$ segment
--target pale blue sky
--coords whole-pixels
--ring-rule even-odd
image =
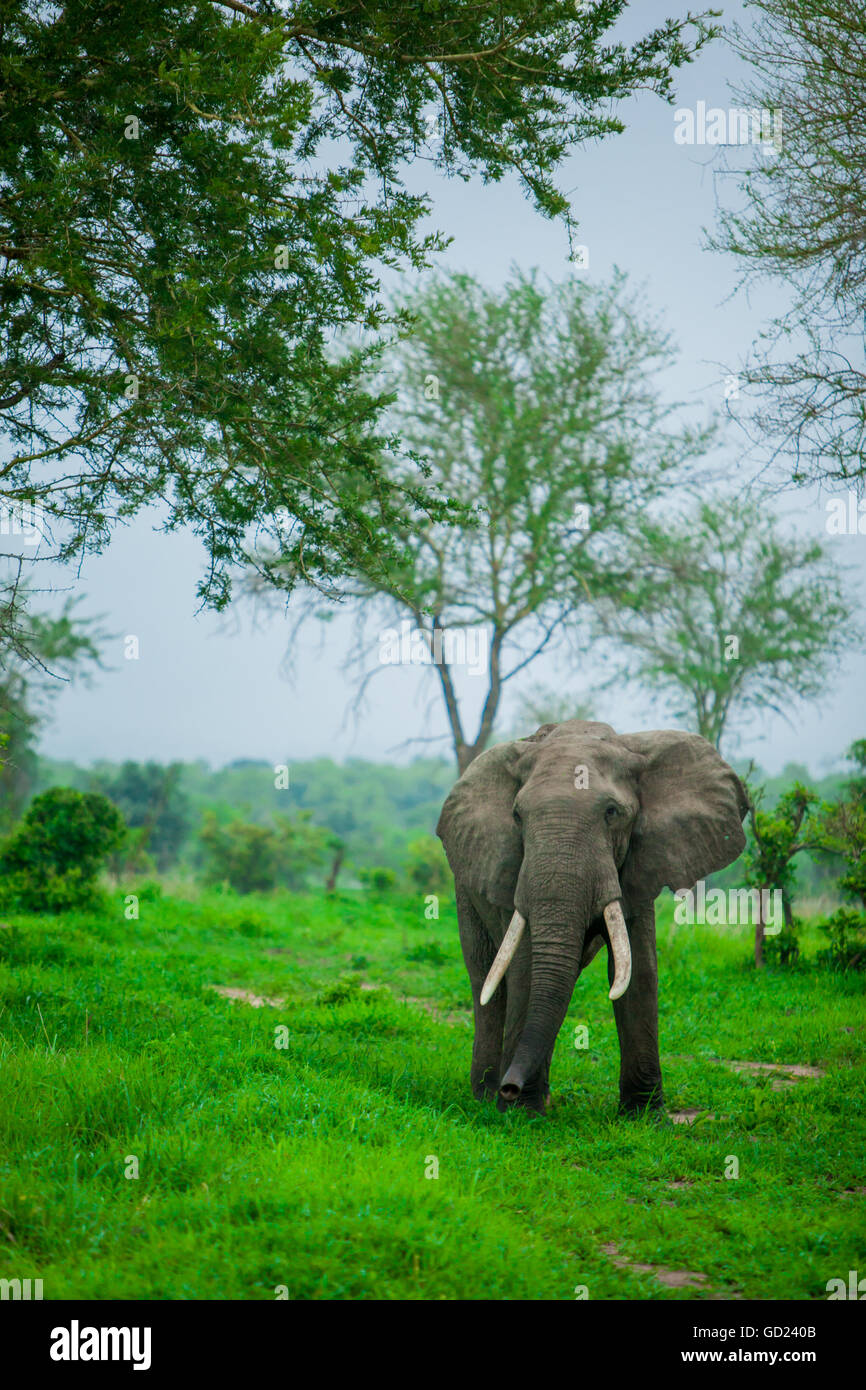
[[[86,611],[101,613],[118,639],[105,655],[113,669],[97,676],[93,686],[64,689],[43,742],[44,753],[85,762],[98,759],[205,759],[217,765],[237,757],[261,757],[274,762],[318,756],[407,757],[391,751],[406,738],[445,730],[438,705],[425,715],[434,676],[410,667],[392,667],[376,678],[360,720],[345,719],[354,684],[341,668],[354,633],[346,618],[331,622],[322,641],[311,629],[291,654],[292,683],[281,674],[287,625],[276,619],[254,630],[247,612],[226,622],[196,611],[196,584],[204,563],[201,548],[190,535],[161,535],[146,515],[119,531],[105,556],[88,558],[72,591],[86,595]],[[571,193],[590,257],[589,276],[606,278],[615,264],[641,283],[681,351],[670,392],[706,414],[722,405],[723,386],[716,362],[734,363],[744,355],[768,313],[785,303],[778,288],[732,297],[738,269],[729,259],[702,249],[702,228],[712,226],[720,166],[713,149],[674,143],[674,109],[648,95],[622,107],[626,133],[572,153],[560,181]],[[435,224],[454,238],[441,264],[473,272],[492,286],[504,281],[512,264],[536,266],[555,280],[570,274],[564,231],[536,215],[513,181],[494,186],[445,182],[424,169],[412,173],[434,193]],[[753,720],[736,750],[775,770],[794,758],[819,771],[830,765],[854,738],[863,736],[864,656],[851,655],[823,703],[793,711],[791,725],[772,715]],[[728,79],[736,76],[732,53],[719,43],[679,76],[677,106],[729,106]],[[650,696],[634,688],[604,702],[597,713],[622,730],[670,723]],[[803,532],[825,538],[823,498],[795,491],[773,504]],[[626,38],[688,8],[674,0],[643,0],[633,6],[623,32]],[[559,681],[579,697],[588,682],[585,673],[544,664],[527,673],[524,684]],[[841,564],[854,564],[862,594],[866,537],[828,539]],[[733,480],[743,482],[740,441],[732,429],[728,454]],[[130,632],[140,637],[140,660],[124,661],[121,638]],[[726,20],[740,11],[739,5],[725,7]]]

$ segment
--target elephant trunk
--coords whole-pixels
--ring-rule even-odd
[[[500,1084],[500,1093],[506,1101],[515,1101],[525,1087],[539,1072],[554,1043],[567,1011],[579,970],[582,942],[575,942],[572,931],[560,941],[533,941],[531,986],[527,1016],[523,1032],[511,1063]]]
[[[616,972],[608,997],[613,1001],[620,997],[628,987],[631,975],[631,958],[630,945],[621,905],[617,900],[605,906],[604,917],[608,932]],[[526,926],[526,919],[516,909],[484,984],[480,998],[481,1006],[486,1005],[493,996],[515,955]],[[600,939],[588,947],[581,962],[581,969],[589,964],[602,944]]]
[[[573,930],[558,940],[533,940],[532,972],[529,1005],[525,1027],[513,1059],[501,1083],[500,1093],[507,1102],[517,1100],[528,1081],[537,1075],[544,1060],[551,1051],[568,1008],[579,971],[594,952],[583,955],[583,935],[576,941]],[[631,955],[629,939],[621,904],[617,899],[603,908],[614,965],[614,978],[609,993],[610,1000],[617,1000],[627,990],[631,976]],[[486,983],[487,999],[491,996],[516,949],[525,926],[525,920],[515,911],[511,925]]]

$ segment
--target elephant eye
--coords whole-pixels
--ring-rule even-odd
[[[604,814],[604,817],[607,824],[613,823],[617,818],[619,813],[619,809],[616,805],[611,803],[607,807]]]
[[[522,824],[520,814],[516,807],[512,811],[514,821],[518,826]]]

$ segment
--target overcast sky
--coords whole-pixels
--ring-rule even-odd
[[[81,611],[103,614],[106,628],[118,636],[105,650],[109,667],[91,685],[63,689],[41,748],[46,755],[87,763],[97,759],[205,759],[216,765],[244,756],[283,762],[318,756],[404,759],[416,752],[448,751],[447,743],[404,747],[405,740],[444,732],[430,670],[395,665],[376,677],[360,718],[346,717],[355,685],[342,667],[354,634],[350,620],[340,616],[321,634],[311,628],[286,658],[287,622],[278,618],[254,628],[247,611],[225,620],[197,612],[196,584],[205,563],[202,548],[190,535],[162,535],[153,529],[156,516],[143,516],[119,530],[105,556],[88,558],[70,588],[86,597]],[[731,259],[702,248],[703,230],[713,225],[722,165],[713,148],[676,144],[675,109],[648,95],[621,107],[626,133],[575,151],[561,172],[560,183],[572,196],[592,278],[606,279],[616,264],[646,286],[647,296],[681,350],[671,392],[707,414],[723,405],[724,388],[717,364],[740,361],[768,315],[785,304],[778,288],[748,297],[734,293],[738,269]],[[564,229],[539,218],[513,181],[493,186],[444,181],[427,168],[413,170],[412,187],[423,181],[434,197],[434,224],[454,238],[440,264],[472,272],[492,287],[503,283],[512,265],[535,266],[555,280],[572,273]],[[865,659],[859,652],[848,659],[822,703],[792,710],[790,723],[772,714],[753,720],[737,745],[726,751],[754,757],[772,772],[794,759],[819,772],[834,764],[852,739],[866,735],[862,720]],[[676,107],[729,106],[728,81],[736,75],[733,55],[718,43],[679,75]],[[800,491],[779,498],[774,505],[800,532],[825,538],[841,564],[853,565],[857,586],[863,593],[865,537],[826,538],[824,498]],[[671,722],[652,698],[637,688],[604,699],[597,713],[620,729],[652,728]],[[674,0],[642,0],[632,6],[623,34],[629,38],[688,8]],[[528,672],[524,684],[554,683],[582,698],[592,673],[547,661]],[[727,446],[733,486],[742,483],[742,441],[731,427]],[[140,659],[124,661],[122,639],[131,633],[140,639]],[[483,682],[465,678],[464,688],[472,695]],[[729,4],[725,20],[741,12]]]

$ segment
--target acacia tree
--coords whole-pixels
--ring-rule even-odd
[[[390,364],[395,384],[394,420],[407,444],[426,462],[439,489],[472,513],[472,524],[458,530],[435,522],[401,526],[400,545],[406,559],[383,576],[372,568],[345,587],[358,606],[381,623],[408,618],[421,649],[407,654],[425,659],[438,680],[458,767],[462,772],[488,743],[506,684],[575,631],[589,601],[617,585],[625,536],[639,514],[684,474],[693,456],[706,444],[707,432],[676,426],[674,407],[661,404],[654,376],[672,360],[670,346],[619,274],[600,287],[575,279],[545,289],[534,274],[515,273],[503,289],[495,292],[464,273],[434,280],[410,302],[414,329]],[[483,635],[483,696],[477,726],[469,730],[459,687],[460,659],[448,639],[467,627]],[[376,650],[375,638],[362,626],[355,654],[361,661]]]
[[[866,476],[866,364],[864,360],[864,315],[866,311],[866,241],[864,237],[862,172],[866,158],[866,11],[863,4],[834,0],[752,0],[756,18],[747,29],[733,29],[733,46],[752,68],[752,77],[736,95],[742,106],[769,111],[779,135],[773,155],[750,166],[739,179],[746,206],[725,211],[711,245],[739,256],[746,282],[765,276],[780,278],[792,294],[789,309],[769,325],[739,375],[755,401],[755,423],[761,435],[793,456],[794,482],[863,480]]]
[[[390,477],[381,398],[366,391],[364,374],[388,323],[377,281],[380,266],[421,268],[442,241],[421,229],[430,199],[405,187],[404,167],[426,153],[445,173],[496,180],[515,170],[543,215],[568,217],[568,203],[553,177],[571,144],[622,130],[611,104],[643,88],[671,97],[672,70],[689,60],[715,30],[701,17],[667,21],[630,47],[606,41],[627,0],[604,0],[585,9],[563,0],[428,4],[427,0],[303,0],[282,8],[272,0],[71,0],[57,7],[34,0],[7,0],[0,12],[0,380],[0,508],[38,504],[65,557],[105,543],[115,520],[161,499],[167,527],[190,526],[206,545],[209,564],[199,592],[217,607],[228,601],[230,564],[244,556],[251,525],[259,525],[295,564],[284,571],[328,585],[348,567],[382,568],[391,556],[390,525],[419,508],[442,513],[417,476]],[[360,327],[370,336],[369,350],[335,353],[334,342]],[[441,131],[431,148],[429,117],[438,113]]]
[[[640,517],[628,537],[623,562],[627,575],[614,601],[603,599],[596,608],[597,630],[615,640],[611,658],[616,672],[630,675],[663,697],[674,715],[717,746],[733,721],[768,709],[785,715],[795,700],[817,697],[827,686],[835,661],[859,637],[842,579],[818,543],[779,533],[765,505],[719,496],[688,511],[670,512],[661,520]]]

